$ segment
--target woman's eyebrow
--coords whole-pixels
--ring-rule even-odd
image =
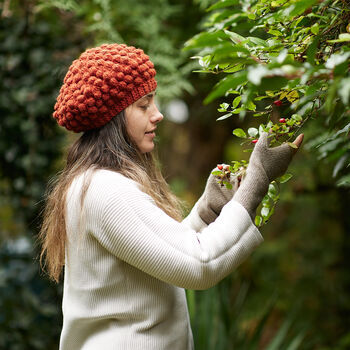
[[[139,101],[143,101],[144,99],[148,99],[148,100],[152,99],[155,95],[155,93],[150,93],[142,97]]]

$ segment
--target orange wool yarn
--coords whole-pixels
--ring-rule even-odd
[[[98,47],[89,49],[82,53],[79,58],[72,63],[66,75],[55,105],[53,116],[60,125],[75,132],[81,132],[101,127],[107,123],[115,116],[134,102],[150,92],[156,89],[157,85],[155,78],[156,72],[153,64],[143,50],[123,44],[105,44]]]

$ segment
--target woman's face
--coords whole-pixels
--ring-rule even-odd
[[[155,133],[158,123],[163,119],[163,115],[159,111],[155,103],[155,90],[135,102],[125,109],[126,122],[126,126],[129,137],[134,141],[142,153],[151,152],[154,147],[154,139],[156,135]]]

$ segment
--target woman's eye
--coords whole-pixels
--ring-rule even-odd
[[[140,108],[144,110],[147,110],[149,107],[149,105],[141,105]]]

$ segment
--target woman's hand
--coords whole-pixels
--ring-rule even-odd
[[[294,155],[302,143],[304,135],[302,134],[297,137],[293,143],[296,146],[292,147],[289,143],[285,143],[277,147],[269,147],[269,137],[268,133],[263,133],[256,144],[250,158],[245,177],[242,182],[242,184],[233,198],[240,203],[249,213],[252,219],[254,219],[256,209],[267,192],[269,183],[285,173]]]
[[[299,135],[293,143],[297,148],[291,147],[288,143],[284,143],[277,147],[270,147],[269,133],[264,132],[260,137],[258,141],[255,146],[250,158],[249,163],[247,170],[247,176],[249,172],[254,173],[259,169],[263,170],[265,174],[257,174],[254,176],[262,176],[266,175],[269,182],[270,182],[283,175],[286,171],[294,155],[297,151],[303,140],[303,134]]]
[[[207,181],[205,189],[200,199],[198,200],[197,205],[198,213],[202,220],[207,224],[209,224],[215,220],[220,213],[222,208],[227,202],[231,200],[234,194],[237,190],[239,186],[240,181],[239,177],[232,173],[228,171],[227,174],[226,181],[231,183],[233,189],[228,189],[226,186],[219,183],[218,178],[211,173]],[[222,170],[215,167],[212,172]],[[227,165],[224,164],[219,166],[225,167]]]

